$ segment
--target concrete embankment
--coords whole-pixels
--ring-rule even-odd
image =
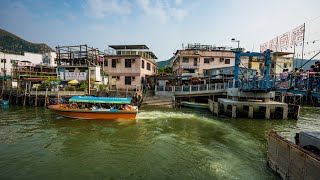
[[[141,107],[142,105],[142,107],[147,105],[150,106],[157,106],[168,107],[172,107],[172,97],[155,96],[146,96],[143,100]]]

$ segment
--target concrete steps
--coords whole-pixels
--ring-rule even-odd
[[[153,96],[148,96],[146,97],[145,97],[142,103],[142,106],[145,105],[163,106],[171,106],[172,104],[172,98],[170,97]]]

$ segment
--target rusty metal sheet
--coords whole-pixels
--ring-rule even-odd
[[[308,155],[307,154],[305,161],[305,170],[304,179],[307,180],[316,180],[320,179],[320,161]]]
[[[298,180],[303,179],[304,173],[304,163],[306,156],[306,154],[297,148],[293,147],[290,148],[290,153],[289,170],[289,174],[288,172],[289,179],[295,180],[296,179]]]

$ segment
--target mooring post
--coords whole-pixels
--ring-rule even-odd
[[[234,105],[232,107],[232,118],[236,118],[236,111],[237,107],[238,106]]]
[[[249,106],[249,110],[248,115],[249,118],[253,118],[253,106]]]
[[[270,113],[271,109],[270,106],[266,106],[265,119],[270,119]]]
[[[283,118],[284,120],[287,119],[288,115],[288,106],[284,106],[283,109]]]

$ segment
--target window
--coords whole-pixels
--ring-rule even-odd
[[[104,62],[104,66],[108,66],[108,59],[105,59]]]
[[[11,59],[10,62],[12,64],[16,63],[14,62],[16,61]]]
[[[131,68],[131,59],[125,59],[125,68]]]
[[[112,68],[116,68],[117,59],[112,59]]]
[[[6,59],[1,59],[1,63],[6,63]]]
[[[189,58],[183,58],[183,62],[182,60],[183,63],[188,63],[189,62]]]
[[[210,59],[208,58],[204,58],[204,63],[210,63]]]
[[[151,66],[150,63],[147,63],[147,70],[151,70]]]
[[[198,58],[194,58],[194,66],[197,66]]]
[[[282,67],[287,68],[287,63],[284,63],[284,66]]]
[[[125,76],[125,85],[131,85],[131,76]]]
[[[144,63],[144,60],[142,60],[142,64],[141,65],[144,70],[145,61]]]
[[[230,64],[230,59],[225,59],[225,64]]]
[[[274,68],[274,63],[271,63],[271,68]]]

